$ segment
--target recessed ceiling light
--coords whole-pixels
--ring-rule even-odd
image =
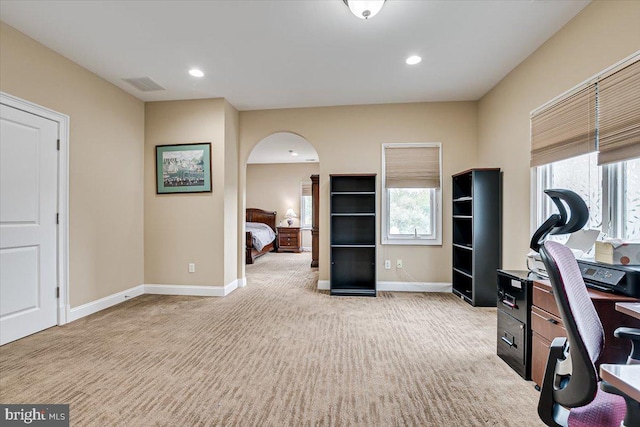
[[[293,156],[298,156],[298,153],[293,151],[290,151],[292,157]]]
[[[194,69],[189,70],[189,74],[192,76],[197,77],[203,77],[204,75],[204,74],[201,70],[197,69],[194,68]]]
[[[408,57],[405,62],[409,65],[415,65],[421,62],[422,60],[423,59],[419,56],[415,55]]]

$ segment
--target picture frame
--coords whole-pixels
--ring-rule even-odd
[[[156,194],[195,193],[212,192],[211,173],[211,142],[205,143],[161,145],[156,146]]]

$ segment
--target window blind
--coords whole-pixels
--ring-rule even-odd
[[[531,117],[531,166],[538,166],[596,151],[596,89],[595,84],[591,84],[582,88],[544,108],[533,113]]]
[[[440,188],[440,146],[385,146],[384,150],[385,162],[385,188]]]
[[[599,111],[599,147],[598,164],[603,164],[622,161],[634,158],[640,157],[640,60],[629,65],[604,78],[598,83]]]
[[[311,181],[301,181],[301,195],[304,196],[312,196],[312,185]]]

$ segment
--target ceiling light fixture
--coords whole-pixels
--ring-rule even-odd
[[[421,62],[422,60],[423,59],[419,56],[415,55],[408,57],[405,62],[409,65],[415,65]]]
[[[204,74],[201,70],[197,69],[194,68],[194,69],[189,70],[189,74],[194,77],[203,77],[204,75]]]
[[[368,19],[376,15],[380,11],[384,4],[386,0],[343,0],[353,14],[357,17],[361,19]]]
[[[294,150],[288,150],[292,157],[293,156],[298,156],[298,153],[293,151]]]

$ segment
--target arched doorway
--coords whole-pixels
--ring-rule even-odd
[[[307,139],[293,132],[278,132],[265,137],[255,145],[249,154],[246,163],[245,198],[245,221],[257,210],[260,215],[263,211],[275,214],[276,234],[275,248],[269,249],[258,257],[270,252],[311,252],[312,256],[310,266],[317,267],[318,261],[318,226],[317,212],[319,192],[317,188],[319,172],[319,159],[317,151]],[[246,250],[247,265],[253,261],[252,253]],[[250,245],[250,235],[246,232],[245,245]],[[257,253],[254,247],[253,253]]]

